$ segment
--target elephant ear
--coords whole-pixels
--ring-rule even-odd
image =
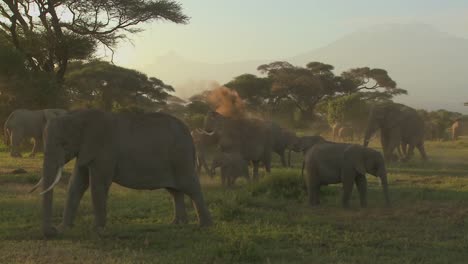
[[[366,157],[365,152],[366,148],[362,146],[354,145],[350,145],[345,151],[344,155],[345,163],[346,163],[350,162],[352,167],[360,174],[365,175],[367,171],[366,170],[365,161],[366,163]]]

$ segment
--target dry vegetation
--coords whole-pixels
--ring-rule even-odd
[[[408,164],[391,164],[389,168],[390,192],[394,208],[388,209],[383,208],[383,196],[378,182],[373,177],[368,176],[370,188],[368,209],[358,209],[357,192],[353,193],[352,210],[340,209],[340,186],[323,187],[323,202],[320,207],[312,209],[306,205],[304,189],[299,169],[300,155],[295,155],[295,169],[279,169],[277,160],[270,177],[264,177],[260,183],[250,186],[241,181],[236,188],[229,190],[221,189],[219,176],[213,180],[202,174],[204,193],[216,223],[211,229],[201,229],[196,226],[194,212],[191,208],[192,223],[185,226],[174,226],[169,224],[172,216],[172,205],[169,195],[164,191],[138,191],[126,189],[116,185],[112,187],[109,204],[109,218],[106,236],[98,237],[90,231],[93,220],[89,192],[85,195],[79,211],[75,228],[57,239],[44,241],[40,232],[40,198],[38,193],[28,194],[29,188],[38,180],[41,164],[41,157],[34,158],[11,159],[5,151],[0,153],[1,166],[0,183],[0,263],[283,263],[467,263],[468,252],[468,141],[452,142],[429,142],[426,146],[431,157],[429,162],[423,163],[417,158]],[[60,222],[66,185],[65,179],[55,190],[55,222]],[[12,175],[8,172],[19,167],[26,168],[28,174]],[[72,166],[67,166],[69,173]]]

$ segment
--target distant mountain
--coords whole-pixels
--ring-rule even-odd
[[[247,72],[256,73],[256,68],[263,62],[253,61],[245,61],[220,64],[213,64],[194,61],[182,57],[173,52],[163,56],[157,57],[154,63],[150,65],[145,70],[146,73],[156,76],[175,87],[177,95],[183,98],[187,98],[196,93],[213,87],[219,84],[224,84],[234,77]]]
[[[297,65],[304,65],[311,61],[320,61],[334,65],[338,74],[342,71],[354,67],[361,67],[366,66],[386,69],[399,86],[409,91],[409,96],[401,96],[396,100],[417,108],[434,109],[443,108],[468,114],[468,107],[462,104],[468,100],[468,40],[460,38],[438,31],[430,26],[419,24],[395,25],[382,25],[350,34],[324,47],[286,59],[277,58],[280,60],[286,60]],[[167,56],[159,57],[147,72],[154,75],[175,86],[178,95],[185,98],[197,92],[213,85],[212,79],[223,83],[243,73],[258,73],[256,69],[258,65],[270,62],[272,60],[237,62],[222,64],[213,64],[190,61],[174,54],[168,54]]]
[[[293,57],[289,61],[299,65],[303,65],[311,61],[322,61],[334,65],[338,72],[354,67],[367,66],[386,69],[399,86],[409,91],[409,96],[400,96],[397,100],[415,107],[433,109],[444,108],[467,113],[468,107],[463,106],[463,102],[468,101],[468,40],[456,37],[440,32],[429,26],[418,24],[408,25],[385,25],[354,33],[344,37],[325,47]]]

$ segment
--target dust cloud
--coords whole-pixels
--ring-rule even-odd
[[[215,108],[217,112],[224,116],[234,118],[240,119],[245,117],[246,113],[245,105],[243,101],[236,91],[230,89],[226,87],[220,85],[216,88],[212,89],[208,95],[207,101]]]

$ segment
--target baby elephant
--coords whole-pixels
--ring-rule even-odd
[[[249,177],[248,162],[242,158],[241,154],[237,153],[219,152],[214,157],[212,163],[211,170],[211,174],[214,175],[216,168],[221,167],[221,178],[223,186],[231,187],[235,182],[238,177],[245,177],[249,182],[250,178]]]
[[[360,197],[360,201],[361,207],[367,207],[367,183],[365,175],[368,173],[380,178],[385,200],[387,206],[391,206],[388,193],[387,174],[383,156],[376,150],[358,145],[339,143],[326,142],[314,146],[307,151],[305,155],[305,167],[306,171],[305,180],[309,197],[309,204],[312,206],[319,204],[319,193],[321,185],[336,184],[342,182],[343,188],[342,204],[344,208],[348,208],[353,187],[353,184],[356,184]]]

